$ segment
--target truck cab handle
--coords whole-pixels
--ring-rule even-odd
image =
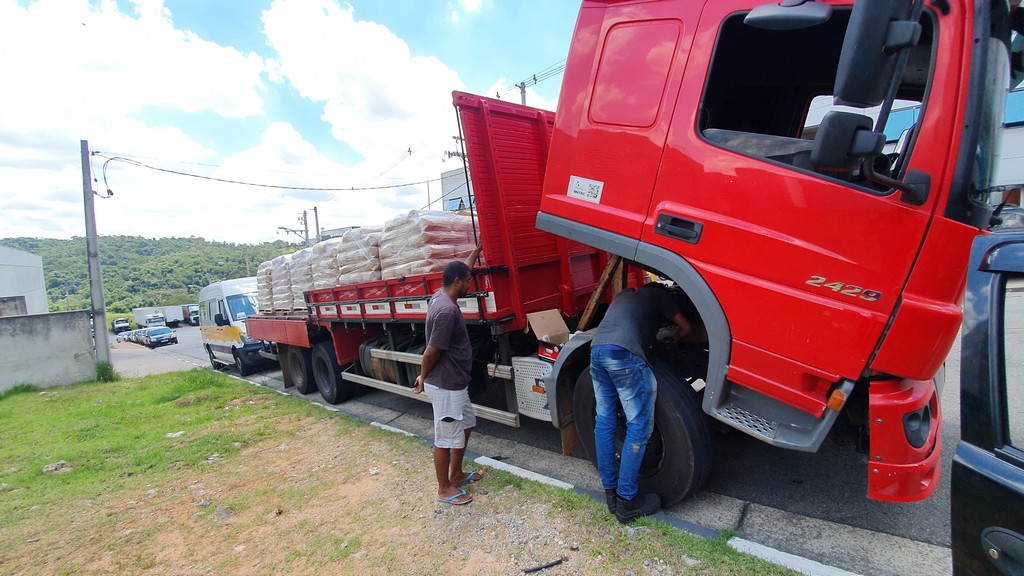
[[[696,244],[699,240],[702,230],[702,224],[699,222],[682,218],[666,213],[660,213],[656,221],[655,231],[659,234],[686,242]]]

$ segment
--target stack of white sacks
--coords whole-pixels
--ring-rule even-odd
[[[334,285],[352,284],[382,280],[381,263],[379,256],[379,246],[381,238],[381,226],[350,229],[341,237],[342,241],[334,260],[338,268],[338,276]]]
[[[271,261],[267,261],[260,264],[256,274],[258,290],[258,301],[261,313],[270,313],[273,309],[273,291],[271,273]]]
[[[291,311],[292,307],[292,297],[289,264],[292,255],[288,254],[277,257],[270,261],[270,267],[269,276],[272,284],[273,310],[278,311]],[[259,283],[259,276],[257,280]]]
[[[290,280],[291,286],[292,309],[305,309],[304,291],[305,292],[313,289],[313,252],[312,248],[307,248],[292,254],[289,263]]]
[[[475,246],[472,219],[466,214],[412,211],[385,222],[384,227],[369,227],[353,228],[340,237],[321,242],[312,247],[262,263],[256,272],[261,310],[288,312],[305,309],[304,292],[311,290],[441,271],[449,261],[466,259]],[[263,302],[272,302],[266,307]]]
[[[463,260],[469,256],[476,244],[471,217],[460,213],[442,212],[412,211],[387,221],[384,226],[380,241],[380,256],[382,273],[385,278],[391,278],[442,271],[447,264],[454,260]]]

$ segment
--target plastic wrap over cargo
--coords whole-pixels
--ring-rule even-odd
[[[469,215],[445,212],[412,211],[386,221],[381,237],[379,252],[383,278],[395,278],[409,275],[439,272],[452,260],[463,260],[468,257],[476,245],[472,221]]]
[[[291,287],[292,309],[304,309],[305,305],[304,292],[308,291],[313,289],[313,270],[312,266],[314,259],[313,251],[310,247],[292,254],[289,263],[289,267]]]
[[[271,277],[271,261],[265,261],[259,265],[256,273],[259,310],[262,313],[270,313],[273,309],[273,293]]]
[[[291,280],[289,262],[292,256],[291,254],[286,254],[275,258],[271,260],[270,275],[274,311],[291,311],[293,307],[292,303]]]
[[[338,267],[340,284],[353,284],[381,280],[381,263],[378,255],[382,226],[354,228],[344,233],[340,249],[336,255],[335,260]]]
[[[340,237],[326,240],[312,246],[312,270],[313,288],[319,289],[340,285],[339,278],[340,274],[336,256],[342,248],[344,240]]]

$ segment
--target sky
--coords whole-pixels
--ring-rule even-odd
[[[428,191],[438,197],[440,173],[461,167],[461,161],[446,158],[458,131],[450,92],[457,90],[520,101],[516,83],[564,65],[580,3],[566,0],[38,0],[0,0],[0,76],[6,79],[0,94],[0,237],[66,238],[85,235],[81,141],[88,141],[97,227],[99,235],[138,235],[150,238],[196,236],[215,241],[246,243],[299,239],[293,230],[302,230],[301,215],[305,209],[312,237],[316,207],[321,228],[379,224],[403,212],[427,207]],[[562,77],[560,73],[527,88],[527,105],[554,110]],[[219,182],[213,179],[306,189],[293,190]]]

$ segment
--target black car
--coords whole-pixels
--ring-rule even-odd
[[[1021,363],[1024,353],[1020,335],[1024,329],[1024,229],[1007,227],[976,239],[972,250],[964,308],[961,354],[961,439],[957,446],[952,467],[951,541],[954,572],[959,575],[1024,574],[1024,422],[1024,378],[1021,373]]]
[[[168,327],[155,327],[147,330],[143,337],[142,344],[148,347],[153,348],[164,345],[177,344],[178,340],[176,333]]]

